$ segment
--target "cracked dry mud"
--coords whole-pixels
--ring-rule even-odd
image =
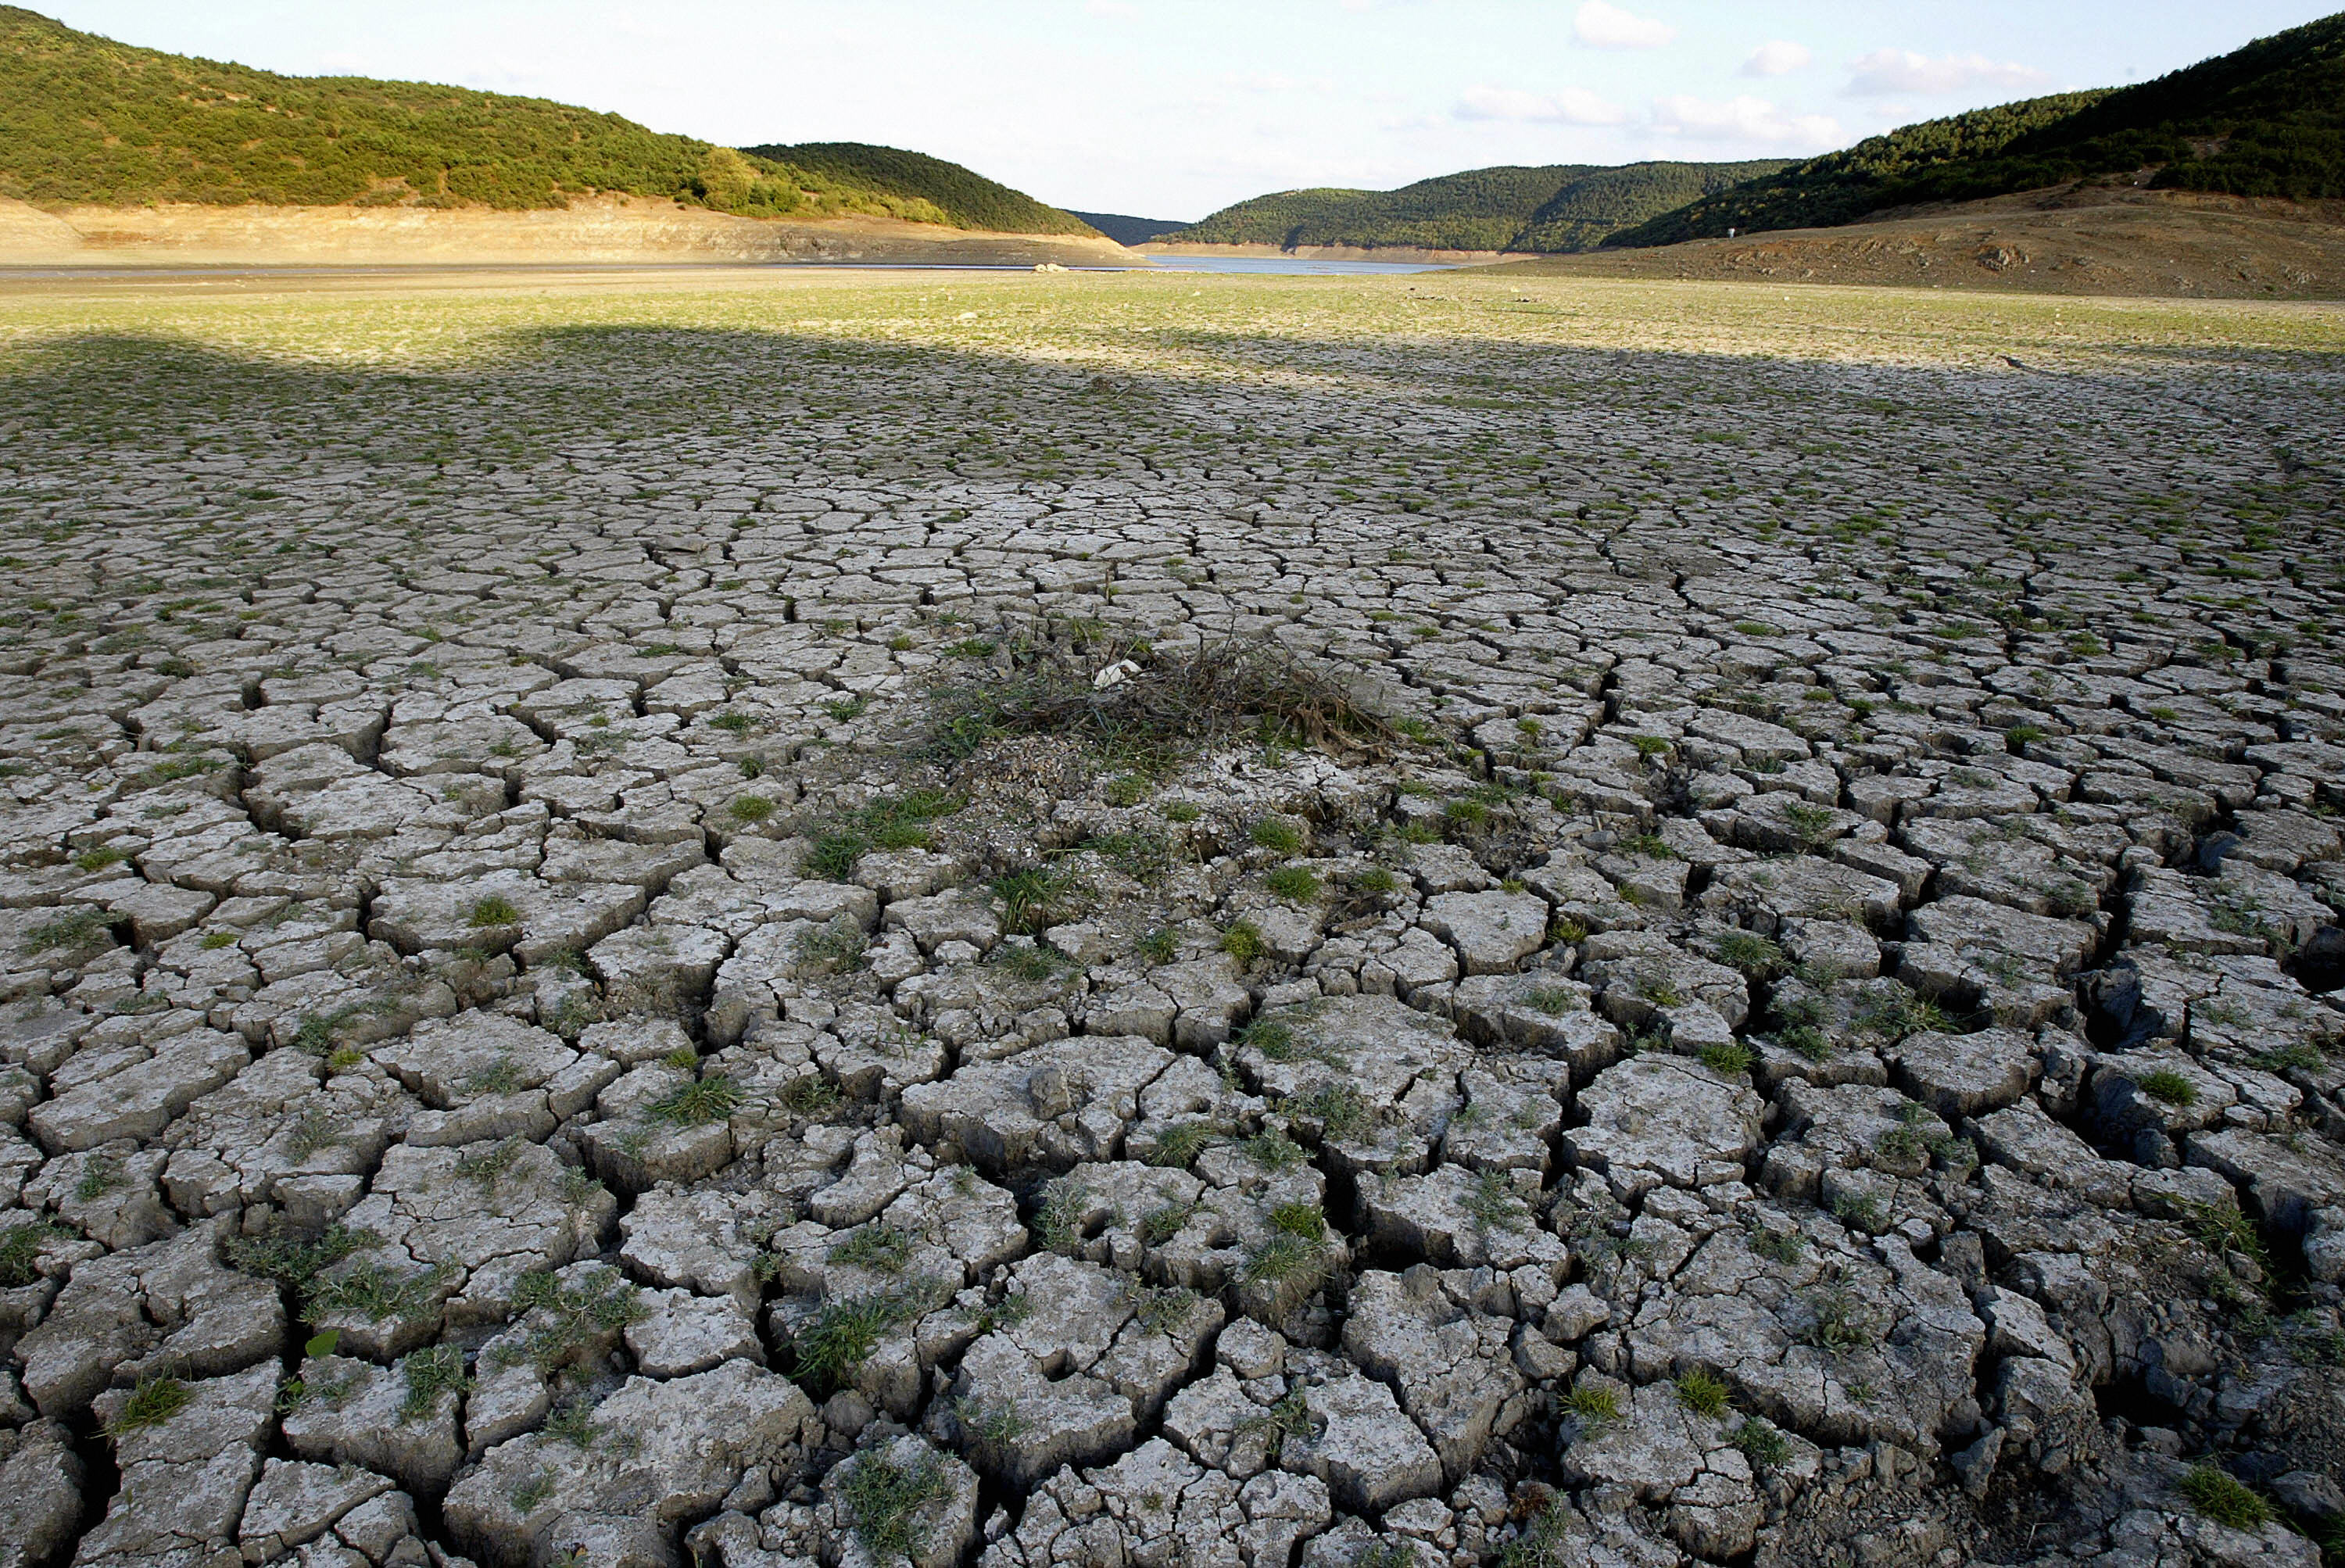
[[[2318,312],[1551,283],[922,278],[252,295],[14,296],[0,307],[0,1566],[270,1563],[330,1568],[1214,1563],[1264,1568],[1784,1563],[2308,1565],[2345,1510],[2345,953],[2337,319]]]

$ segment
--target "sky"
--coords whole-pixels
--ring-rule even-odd
[[[1957,5],[1867,0],[31,0],[68,25],[129,43],[298,75],[343,74],[437,81],[578,103],[723,144],[852,139],[910,148],[955,160],[1061,207],[1188,221],[1252,195],[1315,185],[1382,188],[1477,166],[1809,156],[1910,122],[2041,93],[2140,81],[2328,13],[2340,0],[1965,0]]]

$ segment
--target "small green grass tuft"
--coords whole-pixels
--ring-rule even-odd
[[[992,965],[1012,979],[1027,984],[1046,984],[1060,972],[1060,965],[1053,952],[1039,945],[1023,945],[1005,943],[996,949],[991,960]]]
[[[2192,1467],[2178,1484],[2178,1490],[2198,1512],[2219,1524],[2244,1531],[2259,1529],[2273,1518],[2270,1504],[2259,1494],[2218,1467],[2204,1463]]]
[[[1296,1200],[1276,1206],[1270,1211],[1268,1218],[1273,1230],[1282,1235],[1294,1236],[1314,1243],[1324,1242],[1327,1232],[1325,1217],[1321,1205]]]
[[[1734,1077],[1747,1075],[1753,1062],[1752,1053],[1740,1043],[1715,1042],[1700,1046],[1697,1058],[1706,1066],[1724,1076]]]
[[[482,898],[474,903],[469,916],[468,923],[473,930],[509,927],[521,922],[521,912],[511,901],[500,895],[490,895]]]
[[[1290,1311],[1311,1295],[1325,1277],[1329,1259],[1324,1238],[1308,1238],[1287,1229],[1274,1232],[1243,1265],[1240,1277],[1248,1284],[1268,1290],[1281,1309]]]
[[[901,1273],[910,1260],[916,1239],[908,1230],[874,1220],[853,1230],[846,1240],[832,1247],[827,1254],[828,1262],[891,1275]]]
[[[0,1233],[0,1288],[13,1289],[35,1283],[40,1277],[37,1262],[42,1245],[54,1238],[61,1238],[66,1234],[44,1221],[17,1224]]]
[[[854,1299],[829,1302],[792,1336],[791,1346],[796,1360],[796,1380],[826,1397],[858,1369],[887,1333],[917,1317],[935,1301],[937,1289],[925,1284],[900,1288]]]
[[[1317,900],[1321,891],[1321,884],[1317,876],[1309,868],[1299,866],[1284,866],[1273,871],[1266,879],[1269,891],[1283,900],[1298,904],[1306,904]]]
[[[1142,1216],[1138,1227],[1138,1235],[1144,1245],[1155,1247],[1169,1241],[1184,1228],[1198,1207],[1193,1203],[1174,1203],[1151,1210]]]
[[[1790,1459],[1792,1451],[1789,1440],[1769,1421],[1758,1417],[1745,1419],[1728,1437],[1754,1466],[1763,1468],[1780,1466]]]
[[[1695,1368],[1680,1376],[1674,1385],[1677,1398],[1681,1405],[1697,1414],[1714,1419],[1722,1419],[1729,1410],[1729,1389],[1723,1381],[1707,1369]]]
[[[1267,817],[1254,822],[1249,831],[1249,839],[1256,846],[1282,855],[1293,855],[1300,852],[1305,843],[1302,830],[1281,818]]]
[[[1754,978],[1768,978],[1783,972],[1787,966],[1786,953],[1776,942],[1756,933],[1739,930],[1721,935],[1715,944],[1720,962]]]
[[[1564,1400],[1566,1410],[1584,1426],[1591,1427],[1619,1420],[1623,1412],[1619,1394],[1615,1388],[1597,1384],[1583,1384],[1573,1389]]]
[[[413,1351],[401,1362],[404,1392],[398,1418],[403,1422],[418,1421],[431,1414],[442,1394],[460,1393],[471,1386],[471,1380],[466,1374],[462,1349],[453,1344],[442,1344]]]
[[[1467,1197],[1464,1207],[1481,1228],[1520,1228],[1529,1222],[1526,1207],[1502,1171],[1486,1169],[1478,1176],[1475,1191]]]
[[[2157,1101],[2180,1108],[2195,1106],[2199,1096],[2194,1084],[2180,1073],[2168,1069],[2157,1069],[2142,1075],[2137,1082],[2142,1092]]]
[[[1861,1316],[1856,1303],[1842,1290],[1829,1288],[1814,1292],[1807,1301],[1813,1318],[1805,1336],[1810,1343],[1829,1351],[1839,1352],[1863,1348],[1875,1342],[1877,1337]]]
[[[810,1120],[820,1120],[838,1111],[844,1103],[844,1095],[838,1086],[818,1074],[808,1074],[792,1081],[780,1091],[778,1098],[782,1107],[793,1115]]]
[[[1307,1157],[1305,1150],[1284,1134],[1276,1131],[1265,1131],[1242,1144],[1239,1149],[1254,1164],[1271,1169],[1284,1169],[1302,1164]]]
[[[1080,1225],[1090,1200],[1089,1192],[1080,1184],[1063,1178],[1051,1184],[1032,1226],[1036,1240],[1049,1251],[1069,1252],[1081,1238]]]
[[[162,1376],[142,1379],[117,1415],[105,1425],[106,1435],[117,1441],[129,1433],[163,1425],[178,1414],[191,1400],[194,1393],[188,1385],[176,1378]]]
[[[32,955],[54,952],[77,954],[110,942],[114,918],[103,911],[86,908],[53,917],[26,931],[19,944],[19,953]]]
[[[1223,1135],[1215,1124],[1205,1120],[1177,1124],[1159,1134],[1146,1163],[1159,1166],[1186,1169],[1204,1148],[1220,1140]]]
[[[1003,929],[1012,933],[1038,933],[1049,921],[1055,908],[1070,890],[1070,881],[1065,872],[1054,867],[1034,864],[1018,868],[996,878],[991,884],[992,893],[1001,902]]]
[[[1222,931],[1220,947],[1243,967],[1250,967],[1266,956],[1269,951],[1268,944],[1260,929],[1250,921],[1239,919]]]
[[[680,1127],[706,1125],[726,1120],[746,1102],[743,1092],[723,1074],[715,1074],[688,1082],[645,1107],[645,1119],[667,1125]]]
[[[920,1556],[927,1549],[927,1534],[914,1516],[927,1503],[950,1497],[952,1489],[934,1454],[926,1452],[909,1463],[898,1462],[888,1451],[874,1448],[859,1456],[848,1471],[840,1493],[857,1534],[875,1563]]]
[[[1318,1120],[1327,1137],[1343,1140],[1366,1129],[1373,1123],[1373,1114],[1358,1089],[1350,1084],[1326,1084],[1285,1103],[1284,1107],[1291,1114]]]
[[[435,1298],[442,1277],[437,1266],[405,1275],[395,1274],[369,1260],[360,1259],[340,1275],[315,1279],[305,1293],[308,1315],[313,1319],[329,1313],[343,1313],[376,1322],[421,1317]]]

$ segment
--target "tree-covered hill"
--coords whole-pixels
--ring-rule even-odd
[[[861,143],[842,142],[760,146],[743,149],[753,156],[929,202],[957,227],[1005,232],[1089,236],[1098,232],[1081,219],[980,176],[965,167],[918,152]]]
[[[1742,232],[1843,224],[1881,209],[1929,201],[1974,199],[2082,181],[2124,177],[2160,188],[2299,199],[2345,198],[2345,14],[2252,43],[2239,50],[2136,87],[2056,95],[1907,127],[1705,199],[1611,237],[1612,246],[1646,246]]]
[[[1182,220],[1156,219],[1124,214],[1115,214],[1068,209],[1092,228],[1121,244],[1128,246],[1140,245],[1171,234],[1188,226]]]
[[[649,129],[620,117],[568,105],[444,86],[348,77],[300,78],[129,46],[72,29],[32,11],[0,5],[0,195],[50,207],[160,203],[397,206],[516,209],[561,208],[570,198],[603,192],[649,196],[742,215],[814,217],[862,213],[975,228],[922,188],[896,187],[883,173],[792,163]],[[1028,232],[1082,232],[1082,226],[1061,214]]]
[[[1176,242],[1452,249],[1566,251],[1589,249],[1611,232],[1734,182],[1782,167],[1777,162],[1722,165],[1647,163],[1619,168],[1584,165],[1495,167],[1427,179],[1391,191],[1321,188],[1284,192],[1244,201],[1165,239]]]
[[[1782,159],[1720,164],[1649,162],[1594,170],[1566,184],[1538,209],[1507,249],[1520,251],[1570,253],[1596,248],[1613,233],[1648,219],[1655,214],[1773,172],[1783,167]]]

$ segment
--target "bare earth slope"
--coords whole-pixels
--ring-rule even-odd
[[[2085,294],[2320,299],[2345,298],[2345,204],[2299,204],[2179,192],[2096,188],[2035,193],[1893,213],[1840,228],[1773,231],[1733,239],[1709,239],[1511,264],[1509,271],[1553,275],[1908,285]]]
[[[70,207],[52,216],[22,203],[0,200],[0,265],[84,265],[503,263],[838,261],[1098,265],[1132,260],[1130,252],[1101,238],[988,233],[869,216],[806,221],[746,218],[649,199],[608,197],[576,200],[566,209],[496,212],[392,208],[168,205],[149,208]]]

